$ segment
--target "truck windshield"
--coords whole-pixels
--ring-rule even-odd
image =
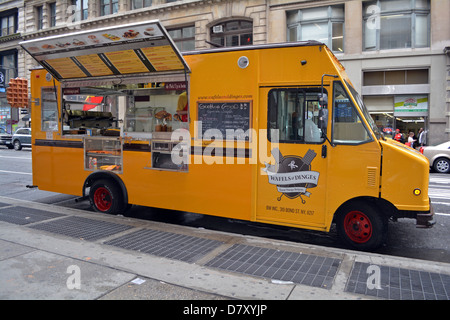
[[[374,133],[375,133],[377,139],[384,139],[384,137],[376,125],[373,119],[370,115],[360,96],[356,90],[346,81],[345,81],[351,93],[355,99],[366,120]]]

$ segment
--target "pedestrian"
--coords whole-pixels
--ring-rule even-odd
[[[426,145],[426,133],[423,128],[420,128],[419,130],[419,134],[418,143],[421,147]]]
[[[410,146],[412,148],[414,148],[414,144],[417,140],[414,139],[414,132],[410,132],[408,138],[408,142],[404,144]]]
[[[403,137],[399,129],[396,129],[396,134],[394,136],[394,140],[399,141],[397,142],[403,143],[404,141]]]

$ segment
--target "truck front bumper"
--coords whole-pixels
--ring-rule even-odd
[[[419,228],[431,228],[436,222],[434,218],[434,208],[432,207],[431,200],[429,206],[429,211],[419,211],[403,210],[399,210],[395,212],[393,216],[394,220],[398,219],[399,218],[407,218],[416,219],[416,227]]]
[[[434,218],[434,209],[430,200],[430,212],[426,213],[417,213],[416,218],[416,227],[419,228],[431,228],[436,222],[436,220]]]

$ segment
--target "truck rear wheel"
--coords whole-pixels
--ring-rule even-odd
[[[362,201],[356,201],[343,206],[340,210],[339,210],[336,223],[337,223],[337,230],[340,237],[345,243],[356,249],[366,251],[374,250],[383,244],[386,239],[387,233],[387,219],[375,205],[371,206],[367,203]]]
[[[118,186],[113,182],[109,180],[105,180],[101,179],[94,182],[90,188],[89,195],[90,202],[95,211],[103,213],[114,214],[118,214],[123,207],[123,199],[122,194]]]

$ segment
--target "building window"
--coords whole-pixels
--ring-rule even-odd
[[[363,2],[364,41],[363,42],[364,50],[377,50],[407,48],[420,48],[429,46],[430,30],[430,9],[429,0],[397,0],[393,1],[381,0],[375,1]]]
[[[152,5],[152,0],[132,0],[132,10],[144,8],[144,7],[148,7]]]
[[[8,14],[8,15],[0,17],[0,36],[5,36],[17,33],[17,31],[16,14]]]
[[[103,16],[113,14],[118,12],[119,2],[118,0],[101,0],[100,3],[100,12],[101,16]]]
[[[9,79],[17,77],[17,54],[16,50],[12,50],[5,52],[1,52],[0,57],[0,68],[4,69],[5,71],[5,78],[4,82],[9,84]]]
[[[176,29],[172,29],[168,30],[168,32],[171,37],[174,41],[177,47],[180,51],[188,51],[195,50],[195,26],[189,26],[187,27],[178,28]]]
[[[327,45],[333,52],[343,52],[344,50],[343,40],[344,36],[344,6],[342,5],[321,7],[297,10],[287,12],[287,25],[288,31],[287,35],[288,41],[297,41],[314,40],[319,41]]]
[[[49,3],[49,17],[50,27],[52,27],[56,26],[56,2],[52,2],[54,3]]]
[[[220,23],[213,26],[210,30],[211,38],[211,42],[214,46],[219,47],[227,47],[238,46],[251,45],[253,41],[253,25],[251,21],[241,20],[234,20],[232,21]]]
[[[403,140],[400,142],[407,142],[407,133],[412,132],[418,134],[420,128],[428,129],[428,123],[429,103],[427,94],[412,94],[408,95],[402,95],[364,96],[364,103],[369,109],[371,116],[380,131],[384,133],[385,137],[394,138],[397,128],[403,135]]]
[[[38,6],[35,8],[36,14],[36,26],[37,30],[39,30],[43,29],[43,6]]]
[[[424,84],[429,84],[429,73],[428,69],[413,69],[409,70],[401,70],[379,71],[374,71],[364,72],[363,77],[363,86],[373,86],[380,85],[378,86],[389,85],[401,85]]]
[[[88,19],[88,9],[89,1],[87,0],[72,0],[72,13],[74,18],[76,18],[71,22],[75,22]]]

